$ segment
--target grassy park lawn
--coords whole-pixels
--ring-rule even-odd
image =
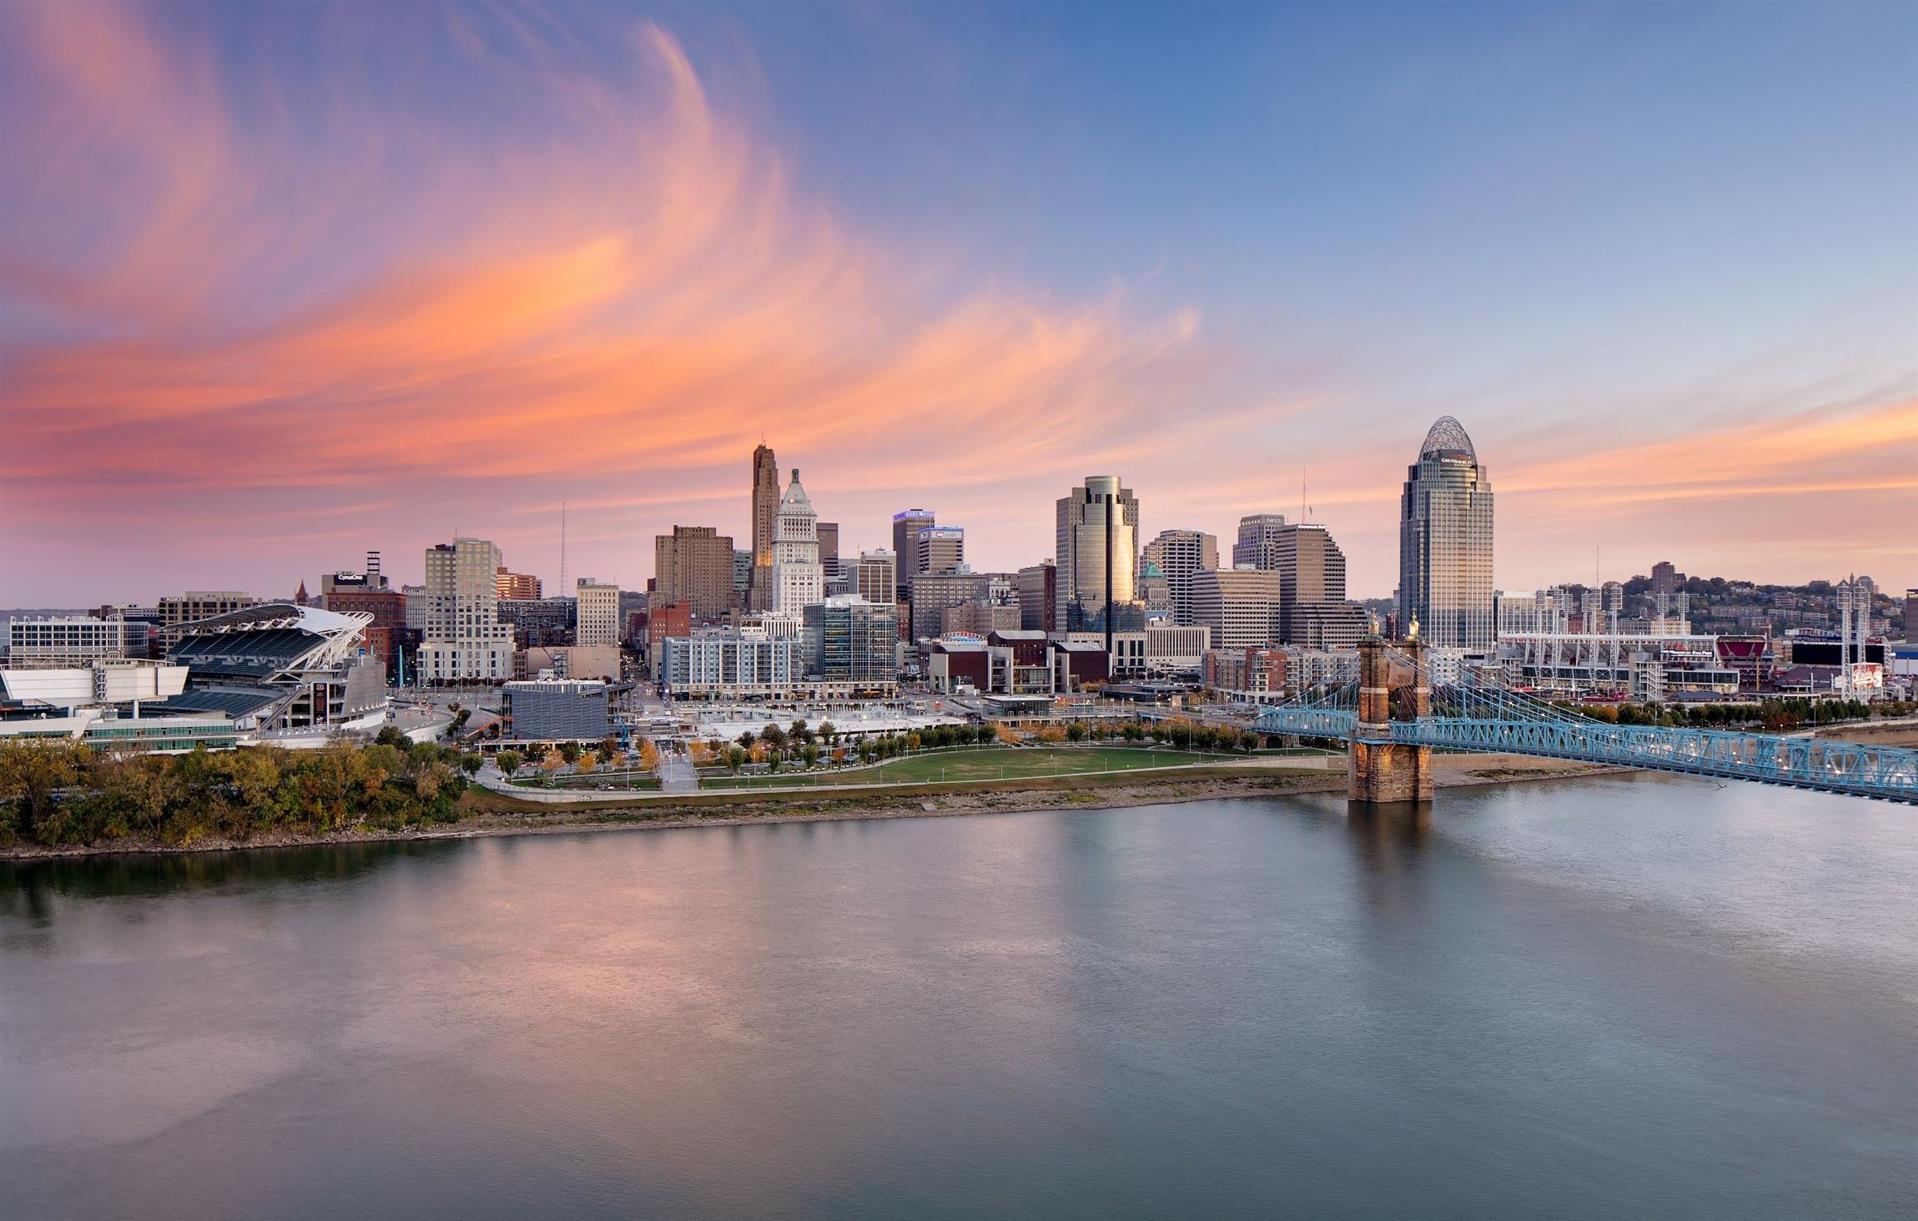
[[[837,772],[812,772],[784,771],[767,776],[719,776],[702,778],[702,788],[769,787],[815,784],[854,784],[993,780],[1173,767],[1246,756],[1234,756],[1160,748],[1128,747],[1056,748],[1010,747],[924,753],[895,759],[875,766]]]
[[[550,777],[536,770],[522,769],[509,779],[509,783],[522,787],[580,789],[597,789],[604,784],[619,789],[646,790],[659,788],[659,781],[652,773],[643,771],[606,769],[584,774],[565,773]]]

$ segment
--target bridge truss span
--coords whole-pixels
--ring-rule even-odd
[[[1452,717],[1433,717],[1391,725],[1393,740],[1442,749],[1532,755],[1780,785],[1918,803],[1918,751],[1830,740],[1671,727],[1617,726],[1599,722],[1533,722]]]
[[[1373,648],[1430,692],[1428,710],[1361,721],[1355,682],[1317,689],[1305,699],[1263,710],[1256,724],[1258,731],[1348,741],[1355,751],[1385,746],[1537,756],[1785,786],[1918,804],[1918,750],[1810,737],[1795,737],[1694,728],[1618,725],[1550,704],[1530,695],[1470,680],[1454,684],[1432,684],[1418,657],[1371,640],[1364,646]]]

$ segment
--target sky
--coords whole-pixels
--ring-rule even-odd
[[[0,6],[0,606],[80,606],[213,587],[280,595],[382,549],[389,574],[418,581],[423,548],[459,534],[495,539],[510,567],[558,583],[563,503],[570,573],[643,588],[657,535],[676,524],[716,526],[747,546],[751,449],[766,440],[852,552],[890,544],[890,514],[921,506],[964,528],[974,568],[1006,571],[1051,555],[1055,500],[1090,473],[1119,473],[1141,500],[1143,529],[1204,528],[1228,544],[1242,514],[1310,512],[1345,548],[1353,597],[1389,595],[1396,576],[1398,486],[1436,416],[1463,421],[1497,492],[1496,582],[1505,589],[1640,574],[1667,557],[1689,572],[1793,583],[1863,571],[1891,589],[1918,584],[1918,4],[1050,5],[773,4],[21,5]]]

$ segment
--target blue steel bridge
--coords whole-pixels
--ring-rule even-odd
[[[1424,664],[1423,649],[1366,642],[1383,655],[1374,677],[1390,671],[1398,677],[1376,683],[1368,719],[1361,721],[1361,659],[1354,658],[1351,678],[1326,684],[1287,704],[1264,709],[1254,723],[1258,732],[1344,740],[1353,752],[1386,750],[1410,759],[1420,748],[1536,756],[1784,786],[1918,804],[1918,750],[1815,738],[1692,728],[1619,725],[1584,716],[1522,693],[1482,684],[1469,675],[1458,684],[1431,684]],[[1354,799],[1378,800],[1355,781]]]

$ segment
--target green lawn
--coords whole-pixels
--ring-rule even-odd
[[[616,788],[643,790],[659,788],[659,780],[651,773],[646,771],[605,769],[581,775],[569,773],[548,777],[538,772],[523,769],[508,780],[512,785],[537,788],[596,789],[603,785],[610,785]]]
[[[797,785],[959,781],[1020,778],[1174,767],[1242,756],[1233,756],[1141,747],[1098,747],[1086,748],[1010,747],[927,753],[894,759],[873,767],[837,772],[812,772],[784,771],[767,776],[720,776],[701,779],[702,788],[775,787]]]

